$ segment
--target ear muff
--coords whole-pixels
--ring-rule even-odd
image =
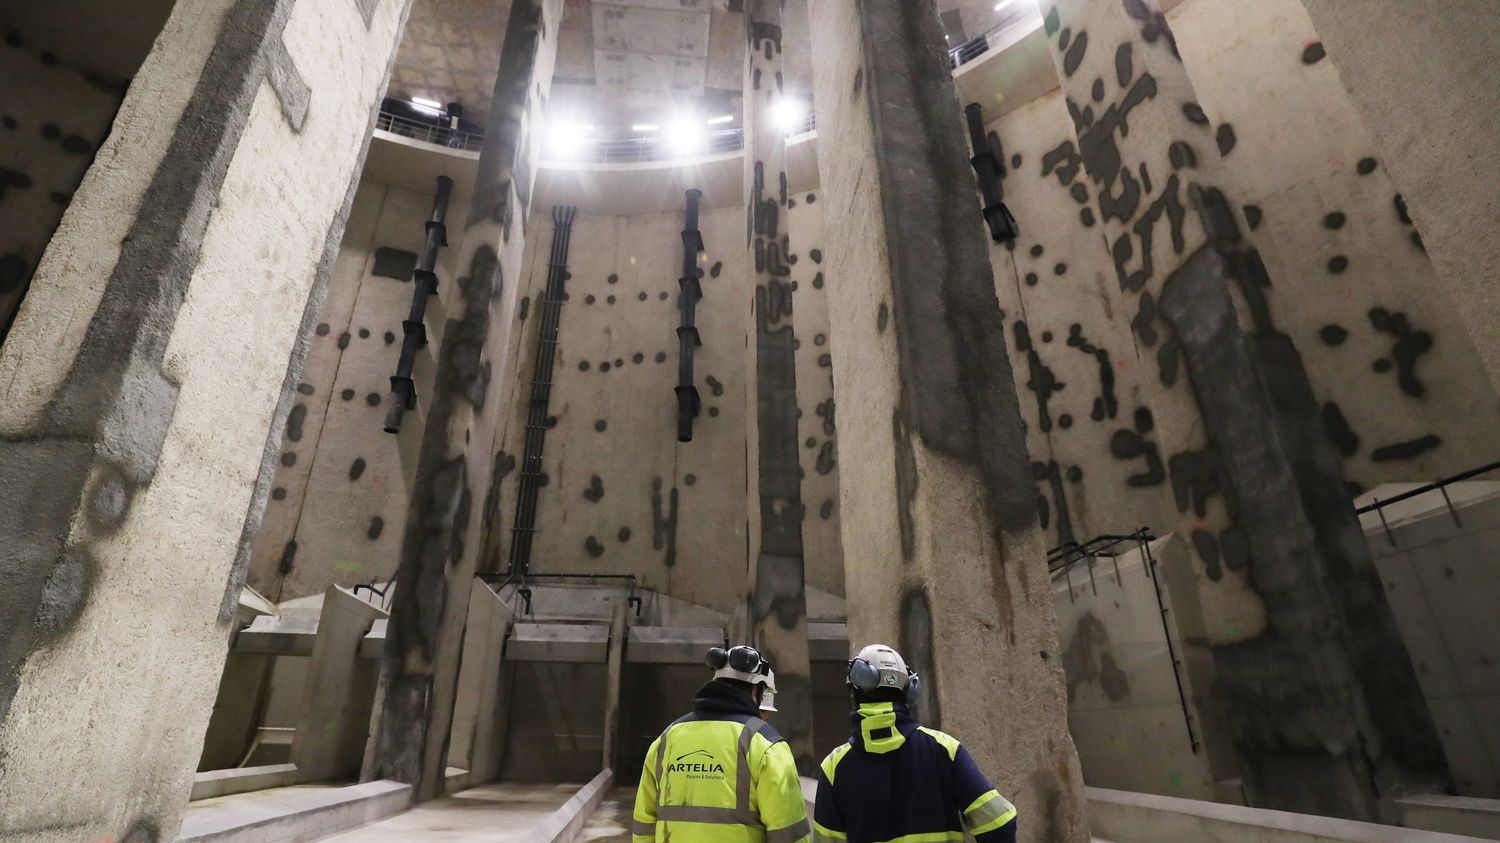
[[[860,691],[869,692],[878,687],[880,683],[880,672],[867,661],[855,658],[849,662],[847,680],[849,684]]]
[[[741,645],[729,650],[727,654],[727,663],[733,669],[743,673],[754,674],[763,673],[763,668],[767,663],[760,653],[752,647]]]
[[[728,653],[723,647],[713,647],[708,650],[705,659],[706,665],[711,669],[716,671],[724,668],[728,664],[729,658]]]
[[[915,672],[908,670],[908,684],[905,690],[905,701],[908,706],[913,705],[920,696],[922,685],[920,678]]]

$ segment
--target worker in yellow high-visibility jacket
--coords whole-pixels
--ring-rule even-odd
[[[753,647],[739,646],[730,649],[712,648],[706,660],[715,673],[694,698],[694,711],[670,725],[652,744],[645,759],[633,813],[632,843],[670,840],[674,843],[807,843],[811,833],[793,754],[778,733],[758,715],[766,693],[775,694],[770,663]]]

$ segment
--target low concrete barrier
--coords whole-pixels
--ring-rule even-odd
[[[297,771],[296,765],[288,763],[250,767],[233,768],[200,772],[195,774],[189,800],[194,801],[294,784]]]
[[[537,835],[534,839],[539,843],[573,843],[613,784],[613,770],[606,768],[548,817],[539,824]]]
[[[218,803],[201,803],[189,809],[177,839],[181,843],[278,843],[316,839],[384,818],[407,808],[411,798],[411,785],[382,780],[345,787],[289,787],[252,798],[230,798]]]
[[[1178,798],[1085,787],[1092,834],[1119,843],[1175,843],[1186,840],[1195,843],[1262,843],[1271,839],[1281,843],[1481,843],[1482,839],[1406,828]]]
[[[1454,834],[1470,835],[1488,840],[1500,840],[1500,800],[1438,795],[1417,795],[1395,799],[1404,826]]]

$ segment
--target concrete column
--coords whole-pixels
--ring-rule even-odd
[[[754,274],[752,365],[747,377],[752,405],[748,474],[750,529],[750,619],[753,642],[773,664],[777,680],[777,728],[790,744],[802,774],[813,775],[811,696],[807,645],[801,485],[799,459],[793,299],[787,228],[786,130],[776,119],[778,105],[785,94],[782,55],[782,0],[747,0],[744,9],[747,43],[743,102],[748,233]]]
[[[1088,841],[1080,770],[1066,724],[1066,700],[1043,544],[1016,397],[959,108],[933,0],[859,3],[815,0],[810,4],[821,176],[835,389],[839,410],[841,506],[851,647],[879,641],[897,646],[923,676],[929,690],[917,714],[963,741],[999,789],[1019,806],[1022,838],[1029,841]]]
[[[602,736],[602,769],[619,770],[619,737],[621,700],[623,688],[623,669],[627,630],[627,608],[617,604],[612,612],[607,660],[606,695]]]
[[[1500,253],[1493,236],[1500,223],[1500,199],[1493,186],[1500,182],[1500,161],[1494,154],[1498,134],[1494,116],[1500,109],[1500,86],[1494,70],[1500,63],[1500,8],[1488,0],[1448,0],[1440,5],[1401,3],[1365,3],[1352,0],[1302,0],[1322,40],[1315,48],[1333,62],[1378,146],[1378,159],[1398,186],[1424,246],[1467,326],[1493,384],[1500,390]]]
[[[406,0],[347,2],[179,0],[127,94],[108,137],[47,249],[0,361],[0,659],[0,836],[26,840],[171,839],[180,823],[224,661],[248,553],[269,493],[283,426],[409,4]]]
[[[1240,231],[1233,201],[1219,187],[1235,141],[1231,126],[1213,127],[1200,107],[1165,19],[1152,2],[1099,3],[1092,0],[1044,1],[1044,24],[1078,138],[1054,151],[1060,180],[1093,211],[1114,258],[1119,304],[1162,375],[1151,399],[1202,430],[1206,447],[1172,456],[1167,465],[1182,510],[1190,499],[1201,517],[1205,502],[1222,494],[1230,525],[1218,534],[1194,530],[1193,542],[1224,554],[1230,567],[1243,566],[1265,609],[1265,623],[1238,642],[1215,647],[1218,693],[1227,701],[1248,797],[1253,805],[1368,820],[1379,818],[1378,796],[1403,786],[1431,784],[1446,778],[1442,751],[1349,499],[1340,461],[1329,442],[1300,356],[1266,304],[1272,280],[1255,247]]]
[[[308,662],[298,720],[291,749],[291,760],[297,767],[297,782],[315,782],[350,778],[359,772],[367,732],[376,664],[357,655],[362,640],[375,621],[386,616],[383,611],[336,586],[329,586],[325,591],[312,652]]]
[[[490,527],[484,502],[494,496],[505,469],[497,470],[496,453],[504,439],[504,423],[513,416],[502,403],[517,373],[511,359],[528,215],[537,157],[541,111],[551,84],[563,0],[516,0],[511,6],[485,141],[457,261],[466,275],[438,282],[457,284],[460,293],[443,326],[428,325],[428,333],[439,347],[434,390],[426,399],[426,420],[398,570],[380,682],[375,749],[362,774],[364,778],[389,778],[413,784],[417,801],[441,794],[455,698],[462,640],[476,565]],[[450,244],[460,236],[455,223],[449,231]]]
[[[476,584],[471,590],[460,675],[450,742],[448,766],[468,770],[470,785],[477,785],[493,780],[499,773],[503,698],[501,683],[503,651],[511,620],[511,612],[504,602],[489,586]]]

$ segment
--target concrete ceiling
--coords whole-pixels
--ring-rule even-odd
[[[94,73],[112,81],[123,83],[133,78],[164,25],[176,0],[131,0],[127,4],[115,0],[72,0],[68,2],[0,2],[0,32],[13,30],[38,50],[54,54],[62,62]]]
[[[463,105],[466,118],[482,125],[488,115],[511,2],[507,0],[414,0],[387,94],[404,100],[419,97],[443,103],[457,102]]]

